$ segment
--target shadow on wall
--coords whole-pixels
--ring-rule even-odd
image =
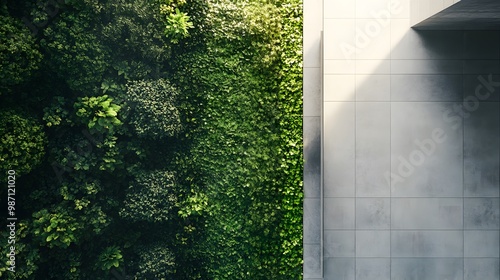
[[[352,41],[337,41],[326,46],[324,109],[325,166],[324,179],[324,255],[325,279],[353,279],[354,275],[364,279],[386,279],[390,273],[395,279],[428,279],[499,279],[499,231],[500,225],[499,190],[500,156],[500,33],[496,31],[416,31],[410,28],[406,20],[394,19],[392,24],[375,32],[362,34],[370,25],[370,21],[357,29]],[[328,51],[346,54],[347,60],[328,59]]]

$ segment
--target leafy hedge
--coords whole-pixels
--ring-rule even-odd
[[[303,152],[302,131],[303,124],[302,111],[302,34],[302,0],[290,0],[281,2],[280,10],[282,23],[280,51],[281,55],[280,61],[279,98],[280,140],[281,176],[280,181],[283,187],[282,209],[283,213],[283,218],[280,232],[283,267],[281,274],[289,279],[301,278],[303,252],[302,248],[303,200]]]
[[[190,153],[179,157],[178,166],[195,168],[198,172],[184,175],[186,185],[190,185],[193,195],[201,195],[209,201],[203,208],[205,227],[197,230],[203,231],[202,239],[194,245],[197,257],[204,260],[208,279],[301,279],[302,269],[302,67],[302,33],[296,31],[302,29],[302,1],[269,2],[265,1],[210,1],[205,24],[212,32],[210,38],[203,38],[203,46],[189,53],[174,54],[175,59],[173,79],[184,94],[183,117],[190,128],[185,136],[192,141]]]
[[[0,141],[0,168],[4,171],[14,167],[20,176],[16,182],[24,190],[15,195],[20,204],[16,248],[21,260],[14,275],[0,267],[0,278],[8,279],[109,279],[119,272],[139,279],[300,279],[302,271],[302,110],[301,41],[302,19],[301,0],[78,0],[50,1],[51,8],[43,0],[9,1],[0,5],[0,34],[6,35],[0,41],[0,77],[11,77],[0,82],[0,132],[9,136]],[[31,27],[22,26],[22,18],[30,20]],[[2,245],[0,254],[5,256],[10,249]],[[7,197],[6,188],[0,190],[0,197]],[[36,33],[29,35],[29,29],[36,26]],[[8,232],[1,232],[0,237],[7,239]]]

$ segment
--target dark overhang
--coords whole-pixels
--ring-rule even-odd
[[[413,26],[413,28],[420,30],[500,30],[500,0],[463,0],[428,18]]]

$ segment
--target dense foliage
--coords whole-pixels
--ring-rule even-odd
[[[0,166],[3,174],[12,169],[16,170],[17,259],[15,274],[0,266],[1,279],[115,279],[117,274],[139,279],[302,279],[302,93],[301,54],[302,0],[97,0],[19,1],[9,0],[0,5],[0,99],[0,133]],[[6,205],[7,190],[1,188],[2,205]],[[2,244],[1,257],[6,256],[10,249]],[[2,239],[6,240],[9,233],[2,231]]]
[[[45,152],[46,137],[42,127],[35,119],[29,116],[25,116],[21,115],[21,107],[16,110],[10,110],[0,111],[0,135],[2,135],[0,142],[0,169],[7,170],[10,168],[16,169],[18,173],[23,174],[28,173],[41,162]]]
[[[129,122],[136,134],[140,137],[155,139],[160,139],[174,136],[180,131],[182,126],[179,113],[176,102],[178,95],[177,90],[171,86],[168,82],[163,79],[149,81],[133,81],[127,85],[126,101],[128,110],[131,110]]]

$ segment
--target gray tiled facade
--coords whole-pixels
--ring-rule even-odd
[[[305,161],[304,166],[304,221],[303,244],[304,253],[303,260],[304,279],[323,279],[323,263],[322,204],[321,149],[322,103],[322,80],[321,43],[322,17],[317,15],[322,8],[322,0],[307,0],[308,2],[304,4],[304,27],[303,34],[304,38],[303,69],[304,89],[303,87],[304,102],[303,106],[304,114],[304,157]]]
[[[413,0],[304,0],[304,152],[305,156],[304,179],[305,192],[304,211],[304,279],[401,280],[405,279],[426,280],[500,280],[500,31],[462,31],[458,30],[418,31],[411,28]],[[457,1],[433,1],[442,4],[436,11]]]

